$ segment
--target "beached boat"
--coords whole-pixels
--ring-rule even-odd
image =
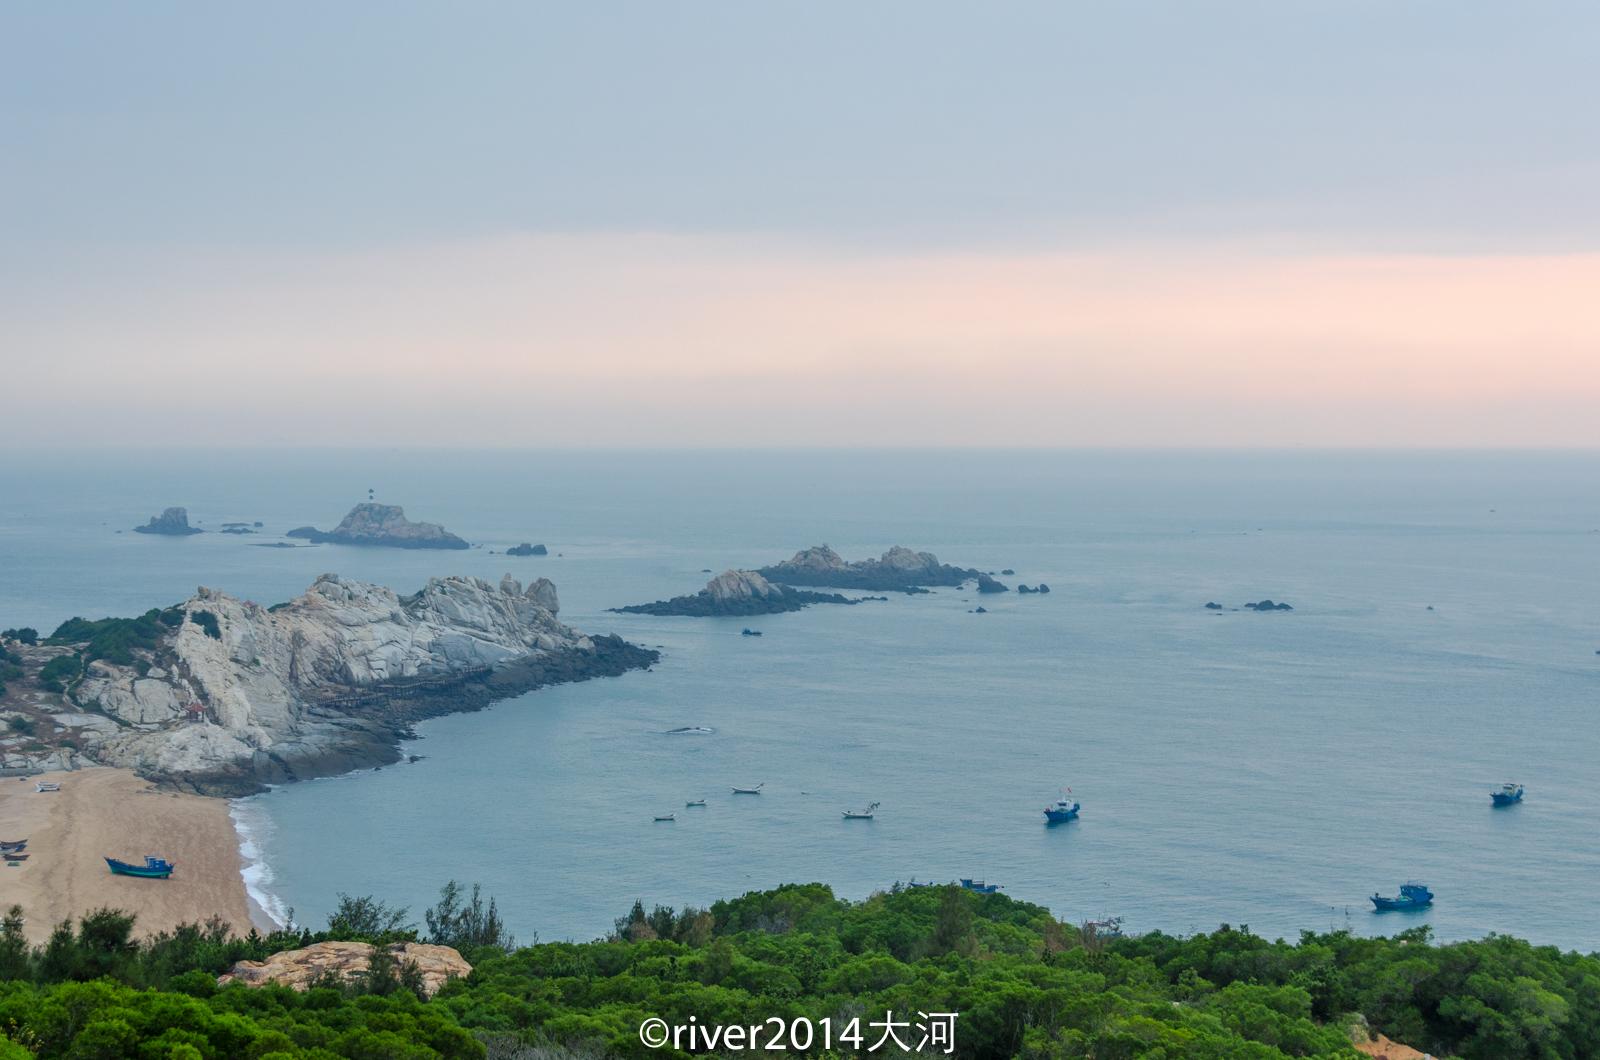
[[[963,888],[981,894],[992,894],[1001,889],[1003,885],[988,883],[986,881],[967,878],[962,878],[958,881]]]
[[[1426,907],[1432,903],[1434,896],[1430,889],[1423,884],[1412,882],[1401,884],[1399,897],[1390,897],[1374,894],[1371,898],[1377,912],[1416,909]]]
[[[0,841],[0,851],[20,851],[26,847],[28,840],[25,839],[16,841]]]
[[[1076,819],[1079,815],[1080,803],[1070,798],[1070,788],[1054,803],[1043,810],[1049,824],[1058,824]]]
[[[167,879],[174,870],[174,865],[167,860],[153,856],[146,856],[142,865],[131,864],[111,857],[104,858],[113,875],[125,875],[133,877]]]
[[[868,820],[873,819],[876,810],[880,804],[879,802],[873,802],[863,809],[859,810],[851,810],[847,809],[842,811],[843,818],[849,820],[867,819]]]
[[[702,798],[702,799],[688,801],[685,805],[686,808],[704,808],[706,805],[706,800]]]
[[[732,787],[732,794],[760,795],[765,782],[763,782],[752,787],[740,787],[736,786]]]
[[[1523,785],[1515,783],[1504,783],[1500,789],[1491,793],[1492,805],[1498,807],[1509,806],[1522,801],[1524,793]]]
[[[19,851],[10,851],[3,854],[4,861],[13,862],[18,862],[29,859],[30,855]]]
[[[57,792],[61,790],[60,783],[41,782],[36,783],[36,792],[40,793],[51,792]]]
[[[675,821],[676,817],[675,812],[663,815],[654,815],[654,821],[659,822],[670,822]]]

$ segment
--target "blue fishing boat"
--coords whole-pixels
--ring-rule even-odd
[[[1075,819],[1079,816],[1080,803],[1070,798],[1070,789],[1066,789],[1061,798],[1051,805],[1046,807],[1043,812],[1047,819],[1047,823],[1053,825],[1067,822]]]
[[[112,874],[144,878],[167,879],[172,873],[175,867],[169,860],[147,855],[142,865],[131,864],[111,857],[104,858]]]
[[[1434,896],[1430,889],[1423,884],[1408,882],[1400,886],[1400,894],[1396,897],[1388,897],[1374,894],[1371,898],[1377,912],[1419,909],[1431,905]]]
[[[1524,790],[1522,785],[1515,783],[1507,783],[1502,785],[1500,789],[1491,793],[1492,806],[1499,807],[1509,806],[1520,802],[1523,798]]]
[[[988,883],[982,880],[975,880],[968,878],[963,878],[958,881],[963,888],[981,894],[992,894],[1001,889],[1002,885]]]

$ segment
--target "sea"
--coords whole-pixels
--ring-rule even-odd
[[[144,612],[210,586],[266,604],[292,598],[325,570],[413,591],[434,575],[548,577],[558,586],[565,622],[660,649],[654,669],[552,688],[418,726],[417,762],[283,786],[234,804],[252,895],[275,916],[317,926],[342,894],[375,896],[420,915],[448,879],[481,884],[521,941],[598,938],[636,901],[685,908],[788,882],[823,882],[850,900],[906,882],[981,878],[1070,922],[1120,915],[1126,930],[1188,934],[1232,923],[1274,938],[1332,929],[1384,935],[1425,924],[1444,941],[1504,932],[1572,950],[1600,948],[1600,454],[1589,452],[672,451],[232,450],[188,439],[170,449],[10,454],[0,465],[0,627]],[[901,544],[1052,592],[981,597],[963,588],[751,620],[616,615],[607,609],[696,591],[716,571],[769,564],[822,542],[855,560]],[[295,525],[331,526],[368,493],[475,542],[469,552],[342,547],[263,549]],[[260,535],[159,538],[129,531],[171,504],[203,528],[259,519]],[[1429,884],[1438,900],[1425,912],[1375,914],[1367,897],[1413,879]],[[1066,788],[1082,805],[1080,821],[1049,828],[1040,811]],[[1523,804],[1493,810],[1488,793],[1508,779],[1527,785]],[[503,550],[522,541],[547,544],[548,557],[507,557]],[[1237,610],[1262,598],[1291,603],[1293,611]],[[874,820],[843,820],[842,810],[879,803]]]

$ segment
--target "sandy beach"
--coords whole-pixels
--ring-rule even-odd
[[[95,768],[38,777],[0,779],[0,840],[28,839],[26,862],[0,867],[0,908],[22,905],[30,941],[42,943],[57,923],[100,907],[119,908],[136,914],[136,934],[144,935],[218,915],[244,933],[252,927],[252,908],[242,878],[238,841],[226,800],[160,791],[128,770]],[[106,855],[139,862],[147,853],[167,857],[177,868],[166,881],[113,876],[102,859]],[[37,793],[35,780],[61,783],[60,792]]]

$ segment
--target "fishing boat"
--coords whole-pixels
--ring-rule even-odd
[[[174,872],[174,865],[167,860],[153,856],[146,856],[142,865],[133,864],[109,857],[104,858],[113,875],[125,875],[134,877],[166,879]]]
[[[995,893],[1003,887],[999,884],[989,883],[985,881],[966,878],[962,878],[958,881],[963,888],[981,894],[990,894]]]
[[[702,798],[697,800],[692,800],[685,803],[685,808],[704,808],[706,805],[706,800]]]
[[[744,628],[741,632],[741,636],[752,637],[758,637],[763,636],[762,631],[748,628]]]
[[[25,839],[16,841],[0,841],[0,851],[20,851],[26,847],[28,840]]]
[[[41,782],[36,783],[36,792],[40,793],[51,792],[58,792],[62,789],[60,783]]]
[[[1430,889],[1423,884],[1411,882],[1400,885],[1400,894],[1396,897],[1390,897],[1374,894],[1371,898],[1377,912],[1419,909],[1432,904],[1434,896]]]
[[[859,810],[851,810],[847,809],[842,811],[843,818],[847,820],[866,819],[868,820],[873,819],[876,809],[880,806],[880,802],[873,802],[863,809]]]
[[[1492,805],[1496,807],[1510,806],[1523,800],[1524,790],[1522,785],[1513,782],[1503,784],[1499,790],[1491,792]]]
[[[1043,810],[1047,823],[1052,825],[1062,823],[1076,819],[1079,815],[1080,803],[1070,798],[1070,789],[1066,789],[1061,798]]]
[[[654,815],[654,821],[659,822],[670,822],[675,821],[676,817],[675,812],[663,815]]]
[[[4,861],[13,862],[18,862],[29,859],[29,854],[17,851],[10,851],[3,854]]]
[[[752,787],[740,787],[736,786],[732,787],[732,794],[755,795],[760,795],[765,782],[763,782]]]
[[[716,730],[707,726],[693,725],[695,726],[683,726],[664,731],[666,735],[692,735],[713,734]]]

